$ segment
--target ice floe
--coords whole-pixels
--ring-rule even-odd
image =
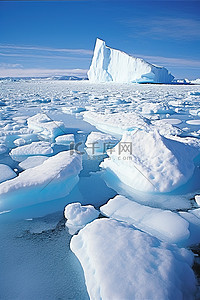
[[[99,216],[99,211],[98,211],[91,205],[83,206],[79,203],[71,203],[66,206],[64,212],[65,218],[67,219],[66,226],[68,227],[70,235],[75,233],[82,228],[87,224],[95,219]]]
[[[138,131],[132,134],[130,133],[124,134],[122,139],[119,144],[115,146],[113,150],[108,150],[109,159],[105,159],[101,164],[101,167],[112,170],[118,177],[121,181],[137,190],[149,192],[169,192],[186,183],[192,177],[195,167],[193,159],[198,156],[200,152],[196,148],[174,140],[168,139],[162,136],[156,131],[156,130],[151,132],[142,131]]]
[[[73,188],[78,181],[78,175],[82,168],[82,162],[81,155],[74,153],[72,155],[71,151],[63,151],[54,156],[47,159],[40,165],[26,170],[21,173],[15,178],[0,184],[0,211],[10,210],[21,207],[28,206],[39,203],[44,201],[48,201],[66,196]]]
[[[13,178],[17,176],[15,172],[7,165],[3,164],[0,164],[0,183],[2,183],[2,182]]]
[[[118,221],[107,219],[100,219],[92,222],[81,229],[77,236],[73,236],[70,246],[80,261],[84,271],[87,288],[90,299],[100,300],[101,299],[111,299],[115,300],[120,299],[172,299],[193,299],[195,291],[195,277],[191,267],[193,262],[193,255],[188,250],[164,243],[153,237]]]
[[[87,148],[88,149],[86,149],[89,154],[97,154],[106,153],[106,149],[107,150],[114,147],[117,144],[118,140],[112,136],[108,134],[106,134],[99,132],[91,132],[88,136],[85,144]]]
[[[61,135],[57,137],[56,138],[55,140],[56,144],[61,145],[70,145],[70,144],[75,142],[74,138],[74,134],[68,134],[64,135]]]

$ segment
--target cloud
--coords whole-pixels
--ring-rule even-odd
[[[21,64],[17,64],[5,63],[0,63],[0,68],[22,68],[23,66]]]
[[[0,77],[42,77],[60,75],[72,75],[81,77],[85,77],[87,73],[88,70],[84,69],[42,69],[32,68],[28,69],[18,68],[1,68],[0,66]]]
[[[171,38],[181,40],[181,39],[194,40],[200,38],[200,21],[195,19],[187,18],[181,18],[163,17],[159,17],[155,19],[151,19],[147,17],[146,19],[137,18],[133,20],[126,20],[125,23],[130,27],[134,29],[138,34],[149,35],[153,38]]]
[[[92,55],[93,53],[93,51],[92,50],[82,49],[77,49],[59,48],[53,48],[45,47],[29,46],[11,45],[0,45],[0,49],[9,50],[13,51],[14,50],[37,51],[54,52],[56,52],[61,53],[59,52],[72,54],[85,55]]]
[[[176,67],[183,67],[198,68],[196,69],[200,68],[200,61],[196,60],[188,59],[175,58],[171,57],[153,56],[137,54],[133,54],[133,56],[139,57],[144,59],[153,64],[161,64],[165,66]]]
[[[0,52],[0,56],[5,57],[14,57],[31,58],[36,58],[53,59],[60,59],[65,60],[63,59],[73,60],[88,60],[88,57],[74,56],[52,55],[46,55],[34,54],[30,54],[14,53],[4,53]]]

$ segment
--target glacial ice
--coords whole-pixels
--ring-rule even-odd
[[[103,40],[97,39],[95,47],[92,62],[88,74],[89,81],[94,82],[109,82],[111,81],[121,83],[129,83],[133,82],[144,83],[169,83],[173,80],[174,76],[171,75],[166,68],[153,65],[147,62],[142,59],[131,56],[119,50],[113,49],[107,46]]]
[[[82,168],[82,164],[81,155],[74,153],[72,155],[71,151],[63,151],[54,156],[47,159],[40,165],[33,168],[28,169],[19,174],[16,178],[9,180],[0,184],[0,211],[6,211],[39,203],[44,201],[48,201],[60,198],[66,196],[71,191],[78,181],[78,175]]]
[[[7,165],[3,164],[0,164],[0,183],[4,182],[5,181],[13,178],[17,176],[15,172]]]
[[[70,245],[71,249],[76,255],[80,261],[84,271],[87,288],[90,299],[100,300],[101,299],[133,299],[137,300],[146,299],[171,299],[193,299],[195,291],[195,278],[191,268],[193,261],[193,256],[191,252],[183,248],[179,248],[174,245],[161,242],[158,239],[125,224],[111,219],[98,219],[87,225],[75,236],[73,236]]]
[[[91,222],[99,216],[99,211],[98,211],[91,205],[83,206],[79,203],[71,203],[66,206],[64,211],[64,215],[67,220],[66,225],[68,227],[69,231],[70,234],[74,234],[79,230],[85,226],[87,224]]]
[[[112,149],[107,151],[110,159],[106,158],[100,165],[102,168],[109,169],[115,173],[121,181],[135,189],[140,191],[151,192],[169,192],[179,187],[187,182],[193,174],[195,167],[193,159],[199,155],[199,150],[196,148],[186,144],[166,138],[160,135],[156,130],[147,132],[138,130],[137,132],[124,134],[119,144]]]

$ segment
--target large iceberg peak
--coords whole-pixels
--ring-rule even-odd
[[[131,56],[119,50],[113,49],[107,46],[103,40],[97,38],[92,61],[90,68],[88,72],[88,77],[91,82],[109,82],[109,81],[125,83],[133,82],[146,83],[169,83],[175,78],[168,71],[166,68],[153,65],[143,60],[143,59]]]

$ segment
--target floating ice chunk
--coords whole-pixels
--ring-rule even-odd
[[[187,120],[186,123],[190,125],[198,125],[199,127],[200,123],[200,119],[196,120]]]
[[[148,120],[140,116],[134,112],[124,113],[125,112],[120,112],[113,114],[99,114],[101,113],[93,112],[89,111],[84,113],[84,120],[95,126],[98,129],[104,132],[112,134],[116,136],[121,136],[124,132],[129,131],[133,131],[136,129],[142,129],[147,128],[148,124]]]
[[[29,118],[28,117],[27,123],[28,121],[28,127],[33,130],[39,134],[43,136],[46,136],[50,138],[54,138],[61,134],[65,133],[65,127],[63,122],[59,121],[55,121],[50,118],[45,114],[41,113],[39,113],[35,115]]]
[[[68,204],[65,208],[64,214],[66,219],[67,219],[66,226],[68,227],[70,235],[75,233],[82,228],[87,224],[95,219],[99,216],[99,211],[98,211],[91,205],[83,206],[79,203],[70,203],[72,204]]]
[[[147,102],[143,103],[143,104],[139,106],[142,110],[142,114],[173,114],[174,112],[175,111],[171,109],[163,103],[162,102],[160,103],[145,103]]]
[[[198,149],[177,141],[168,139],[162,136],[156,131],[152,131],[148,132],[144,131],[138,131],[132,134],[128,133],[123,135],[121,142],[110,151],[106,151],[111,159],[106,159],[101,163],[101,167],[109,169],[114,172],[121,181],[126,184],[139,191],[152,192],[169,192],[186,183],[190,179],[193,174],[195,166],[193,161],[195,157],[199,155]]]
[[[4,144],[0,144],[0,154],[2,154],[6,153],[8,149],[7,148]]]
[[[106,204],[100,208],[102,214],[120,221],[124,221],[135,226],[140,229],[158,238],[163,241],[171,243],[182,244],[189,238],[190,233],[188,229],[189,225],[188,222],[177,214],[168,210],[163,210],[158,208],[154,208],[139,204],[126,198],[123,196],[118,195],[112,199]]]
[[[48,159],[48,157],[44,156],[30,156],[19,164],[20,167],[25,170],[28,169],[33,168],[37,166],[42,164],[44,161]]]
[[[61,135],[57,137],[56,138],[55,140],[56,144],[61,145],[70,145],[70,144],[75,142],[74,137],[74,135],[72,134],[67,134],[65,135]]]
[[[166,121],[166,119],[162,120],[162,119],[160,120],[153,120],[152,123],[152,128],[154,128],[163,136],[167,137],[179,135],[181,134],[181,129],[177,128],[178,127],[173,126],[171,122]]]
[[[196,195],[195,198],[195,200],[199,207],[200,205],[200,195]]]
[[[0,164],[0,183],[2,183],[2,182],[13,178],[17,176],[15,172],[7,165],[3,164]]]
[[[176,299],[193,299],[195,291],[195,277],[191,267],[193,260],[192,252],[185,249],[164,243],[153,237],[132,227],[117,221],[108,219],[98,219],[87,225],[75,236],[73,236],[70,245],[71,249],[79,259],[84,270],[85,279],[88,292],[90,299],[100,300],[115,299],[115,300],[128,299],[135,299],[139,300],[144,299],[167,299],[171,300]]]
[[[21,156],[41,155],[46,155],[51,154],[53,153],[53,149],[51,148],[51,144],[48,142],[41,141],[37,142],[32,142],[31,144],[20,146],[11,150],[10,154],[12,157]]]
[[[141,82],[170,83],[173,79],[175,77],[171,75],[166,68],[153,65],[147,62],[142,59],[131,56],[121,51],[113,49],[107,46],[103,40],[98,39],[97,38],[92,61],[88,74],[89,81],[94,82],[111,82],[109,81],[125,83],[136,82]]]
[[[114,147],[117,143],[117,139],[110,135],[99,132],[91,132],[88,136],[85,144],[88,148],[87,150],[88,154],[93,154],[106,153],[106,149],[107,150]]]
[[[19,138],[13,141],[13,143],[17,146],[21,146],[26,144],[26,143],[25,139],[21,138]]]
[[[74,114],[82,112],[86,110],[85,108],[81,107],[62,107],[62,111],[67,114]]]
[[[194,210],[190,210],[187,212],[179,212],[179,215],[186,220],[189,224],[189,228],[190,234],[189,238],[187,242],[187,245],[192,245],[199,244],[200,242],[200,209],[192,209]]]
[[[65,151],[59,153],[56,155],[47,159],[40,165],[30,169],[26,170],[19,174],[19,176],[15,178],[0,184],[0,211],[11,210],[13,209],[40,203],[41,202],[48,201],[60,198],[68,195],[78,181],[78,175],[82,168],[81,155],[75,153],[73,154],[69,151]]]

